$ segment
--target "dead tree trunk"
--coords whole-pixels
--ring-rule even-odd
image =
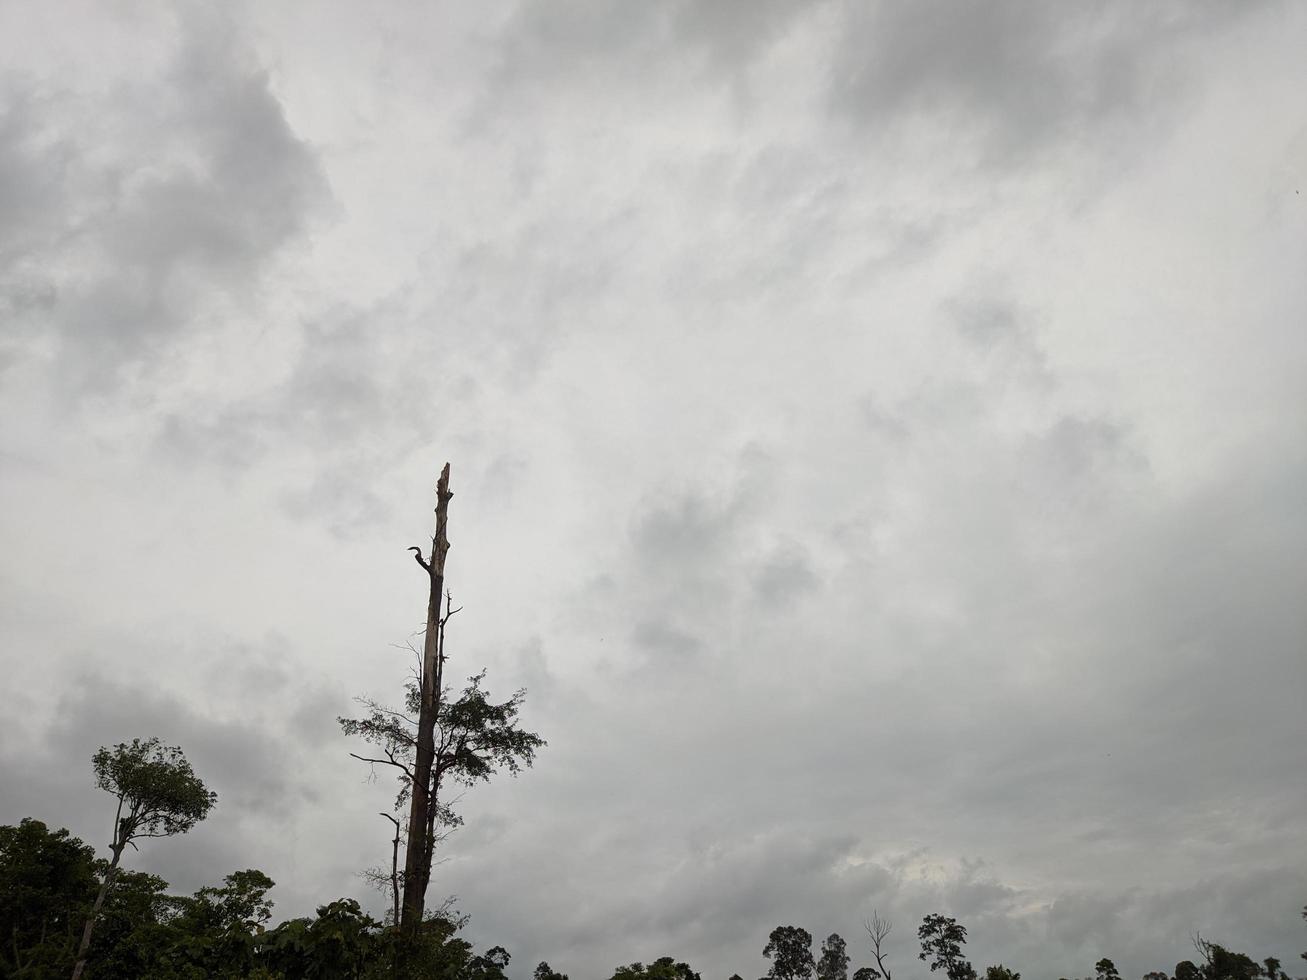
[[[399,847],[402,837],[400,820],[385,812],[379,814],[394,824],[395,836],[392,841],[392,864],[390,876],[390,882],[393,902],[392,919],[392,928],[398,928],[400,921],[400,876],[398,862]]]
[[[428,836],[432,831],[432,774],[435,752],[435,731],[441,696],[441,673],[440,629],[445,559],[450,546],[447,535],[447,510],[452,494],[449,489],[450,465],[446,463],[438,480],[435,528],[429,560],[423,560],[420,549],[412,547],[417,561],[427,573],[429,580],[429,600],[420,681],[420,702],[406,851],[401,929],[407,936],[416,937],[423,921],[426,888],[430,873],[431,849],[428,844]]]

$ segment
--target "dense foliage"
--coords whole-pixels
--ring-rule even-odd
[[[272,879],[253,869],[234,872],[189,896],[174,895],[158,876],[121,869],[102,911],[89,954],[86,977],[155,980],[223,978],[344,980],[399,977],[439,980],[505,980],[511,955],[498,945],[479,954],[458,934],[464,920],[448,910],[428,918],[417,948],[401,954],[399,931],[366,915],[357,901],[345,897],[319,906],[314,916],[287,920],[272,926]],[[0,977],[27,980],[62,980],[71,974],[80,928],[108,869],[108,862],[94,858],[93,849],[62,829],[52,831],[40,820],[26,819],[16,826],[0,826]],[[781,926],[771,931],[762,953],[771,961],[766,980],[849,980],[849,947],[837,933],[828,936],[815,956],[809,931],[795,926]],[[1195,936],[1196,959],[1179,961],[1171,971],[1149,973],[1144,980],[1290,980],[1275,958],[1256,959]],[[950,976],[977,976],[963,956],[967,930],[947,916],[932,914],[919,927],[920,957]],[[635,962],[615,968],[609,980],[701,980],[692,966],[669,955],[649,963]],[[1093,980],[1121,980],[1114,964],[1106,957],[1095,964]],[[997,964],[986,969],[985,980],[1020,980],[1019,973]],[[541,962],[534,970],[534,980],[566,980],[566,975]],[[875,967],[859,967],[853,977],[882,977]]]
[[[99,917],[88,958],[86,977],[154,980],[202,980],[206,978],[391,978],[396,949],[396,933],[364,913],[356,900],[345,898],[320,906],[313,917],[290,919],[270,928],[272,880],[257,870],[238,871],[188,897],[169,894],[167,884],[157,876],[120,870]],[[39,820],[25,819],[17,826],[0,828],[0,977],[28,980],[66,980],[73,967],[78,937],[108,864],[94,859],[92,849],[63,830],[51,831]],[[407,975],[442,980],[502,980],[510,955],[498,946],[479,956],[456,934],[461,923],[450,915],[429,919]]]

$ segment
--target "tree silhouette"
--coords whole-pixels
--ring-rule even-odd
[[[773,980],[808,980],[813,976],[814,964],[811,948],[812,938],[808,930],[792,926],[781,926],[772,930],[762,954],[773,961],[767,976]]]
[[[967,930],[954,919],[938,914],[931,914],[926,916],[917,932],[923,948],[918,958],[929,963],[932,972],[943,969],[950,980],[976,980],[976,972],[970,963],[962,957],[962,947],[966,941]]]
[[[891,974],[884,961],[883,944],[892,929],[892,923],[879,915],[878,910],[873,909],[873,916],[863,923],[871,944],[872,953],[877,965],[875,969],[869,968],[862,968],[854,974],[858,980],[873,980],[877,977],[882,977],[886,980],[892,980]],[[870,971],[870,975],[863,978],[857,977],[865,970]]]
[[[117,744],[112,750],[102,747],[92,758],[97,787],[114,795],[118,799],[111,847],[112,857],[92,909],[86,920],[72,979],[78,980],[84,970],[95,922],[117,873],[123,851],[129,845],[138,850],[136,841],[143,838],[171,836],[187,832],[207,815],[216,802],[216,794],[207,790],[178,747],[163,747],[157,738]]]
[[[820,956],[816,965],[816,972],[817,980],[848,980],[848,967],[850,960],[844,939],[837,934],[831,934],[822,944]]]
[[[51,832],[43,822],[25,817],[18,826],[0,826],[0,976],[41,976],[54,973],[66,977],[77,946],[77,933],[81,929],[96,890],[94,850],[64,829]]]

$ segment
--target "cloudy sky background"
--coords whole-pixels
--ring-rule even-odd
[[[529,688],[525,722],[550,740],[533,771],[468,792],[431,897],[456,894],[478,945],[505,944],[521,978],[542,958],[580,979],[669,953],[714,977],[762,975],[765,937],[779,923],[844,934],[865,964],[860,922],[876,908],[895,921],[890,962],[913,978],[919,917],[940,910],[969,926],[975,963],[1005,962],[1030,977],[1086,975],[1106,955],[1129,977],[1190,957],[1193,930],[1238,949],[1299,963],[1307,889],[1307,519],[1307,8],[1298,4],[902,4],[743,2],[504,4],[180,4],[33,2],[0,4],[0,666],[0,822],[34,815],[105,848],[112,814],[89,774],[95,748],[142,735],[180,744],[221,798],[213,817],[185,838],[153,842],[131,861],[189,891],[250,865],[271,873],[282,916],[347,893],[385,907],[356,874],[387,859],[389,776],[371,784],[334,722],[358,694],[397,699],[424,611],[425,581],[404,548],[428,540],[437,470],[453,462],[451,668],[488,671],[492,692]]]

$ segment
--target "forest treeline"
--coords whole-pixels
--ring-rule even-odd
[[[352,898],[340,898],[317,907],[316,914],[272,924],[271,878],[257,870],[241,870],[188,896],[173,894],[160,876],[121,868],[101,905],[85,959],[85,977],[154,980],[200,980],[204,978],[355,980],[404,977],[414,980],[508,980],[511,954],[500,945],[479,952],[459,934],[467,920],[449,907],[428,912],[415,945],[408,942],[393,922],[377,921]],[[86,921],[109,873],[110,862],[68,832],[29,818],[14,826],[0,826],[0,976],[17,980],[62,980],[72,975]],[[978,972],[965,957],[967,930],[954,919],[934,913],[921,923],[912,949],[888,948],[889,924],[877,915],[867,922],[865,965],[854,967],[848,944],[838,935],[829,935],[814,952],[812,936],[802,928],[782,925],[771,932],[762,951],[771,964],[764,980],[891,980],[922,972],[918,959],[948,980],[1022,980],[1020,971],[998,964]],[[1192,937],[1196,953],[1167,972],[1148,972],[1142,980],[1290,980],[1282,965],[1271,956],[1259,960],[1201,937]],[[689,964],[671,956],[615,967],[610,980],[702,980]],[[1087,980],[1122,980],[1111,960],[1103,958]],[[532,972],[533,980],[569,980],[542,962]]]
[[[470,676],[460,692],[447,685],[445,638],[450,619],[459,611],[444,587],[450,470],[447,462],[437,484],[436,524],[429,551],[410,547],[429,584],[424,641],[398,707],[362,698],[363,717],[337,719],[344,734],[364,741],[368,754],[349,753],[370,767],[381,766],[396,775],[398,789],[386,819],[391,862],[363,874],[390,899],[382,920],[374,919],[352,898],[339,898],[317,907],[315,915],[272,923],[271,878],[257,869],[238,870],[188,896],[172,894],[163,878],[127,868],[123,861],[148,839],[183,835],[206,818],[218,801],[179,749],[149,737],[102,748],[91,757],[95,785],[106,793],[114,810],[108,860],[68,832],[30,818],[0,829],[0,980],[195,980],[236,977],[281,980],[506,980],[511,955],[500,945],[478,952],[459,934],[467,921],[448,903],[432,910],[426,904],[436,846],[462,821],[449,804],[448,791],[528,768],[545,741],[519,724],[524,690],[498,703],[484,687],[485,671]],[[812,935],[795,925],[774,928],[761,952],[771,963],[766,980],[893,980],[889,922],[874,912],[866,924],[870,963],[854,968],[844,939],[831,934],[814,955]],[[1179,962],[1171,973],[1149,973],[1142,980],[1290,980],[1274,957],[1258,961],[1195,935],[1196,959]],[[932,913],[918,927],[919,959],[950,980],[982,980],[965,956],[966,928],[950,917]],[[670,956],[616,967],[610,980],[702,980],[687,963]],[[983,980],[1020,980],[1020,973],[999,964],[985,969]],[[542,961],[533,969],[532,980],[569,980]],[[1092,980],[1121,980],[1110,960],[1101,959]]]

